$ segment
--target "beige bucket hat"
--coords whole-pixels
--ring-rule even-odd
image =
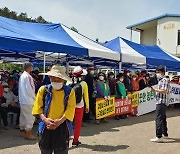
[[[40,75],[46,75],[60,78],[67,81],[72,82],[71,78],[67,76],[69,75],[66,74],[66,68],[63,66],[58,65],[54,65],[51,69],[51,70],[46,73],[40,73]]]

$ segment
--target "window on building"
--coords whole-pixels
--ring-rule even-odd
[[[180,45],[180,30],[178,30],[178,43],[177,41],[178,44],[176,45]]]

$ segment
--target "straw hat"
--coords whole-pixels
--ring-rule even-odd
[[[51,69],[51,70],[46,73],[40,73],[40,75],[46,75],[60,78],[67,81],[71,82],[72,81],[70,77],[67,76],[65,67],[63,66],[58,65],[54,65]]]

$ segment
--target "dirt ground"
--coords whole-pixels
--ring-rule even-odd
[[[155,114],[153,113],[148,114],[138,117],[129,117],[129,118],[117,121],[113,119],[109,119],[109,123],[97,125],[93,124],[93,122],[89,123],[85,123],[82,129],[80,140],[83,144],[77,148],[72,148],[70,145],[69,154],[95,154],[99,153],[106,154],[104,153],[117,154],[180,154],[180,110],[174,109],[167,111],[168,123],[169,135],[170,139],[167,140],[163,143],[154,143],[150,142],[151,138],[155,137],[155,124],[154,120]],[[0,154],[40,154],[38,147],[37,141],[29,141],[19,137],[19,131],[12,128],[8,129],[10,130],[5,130],[1,129],[0,136]],[[36,132],[36,127],[33,131]]]

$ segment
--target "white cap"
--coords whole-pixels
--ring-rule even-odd
[[[87,75],[87,71],[80,66],[76,66],[73,71],[73,75],[77,77],[77,76],[82,75]]]

